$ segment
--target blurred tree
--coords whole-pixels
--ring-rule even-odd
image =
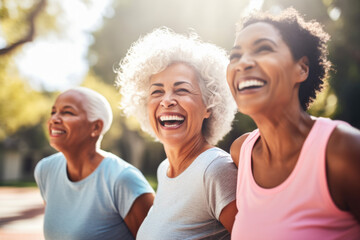
[[[18,71],[13,57],[20,51],[22,45],[33,40],[39,33],[43,33],[57,28],[50,24],[55,22],[53,16],[44,11],[46,0],[22,1],[16,1],[2,0],[0,3],[0,39],[5,47],[0,49],[0,82],[1,86],[0,93],[0,142],[15,133],[19,128],[34,126],[40,122],[49,108],[49,102],[48,95],[42,93],[31,88],[24,77]]]
[[[5,77],[0,77],[0,86],[1,84],[0,93],[0,142],[8,136],[13,134],[22,127],[27,127],[35,125],[42,120],[44,116],[50,107],[48,98],[42,94],[31,89],[21,78],[13,67],[8,65],[6,68],[0,68],[0,76],[7,76]]]
[[[28,15],[26,16],[22,16],[22,20],[24,21],[16,21],[17,25],[26,25],[25,30],[20,28],[20,32],[22,32],[26,31],[24,35],[12,42],[7,46],[3,48],[0,48],[0,55],[8,54],[9,53],[13,51],[20,46],[27,42],[28,42],[32,41],[35,34],[35,21],[37,17],[44,8],[46,3],[46,0],[40,0],[30,9],[28,14],[20,14],[23,15]],[[4,21],[4,20],[8,19],[9,21],[9,9],[5,7],[7,2],[9,5],[9,1],[7,1],[3,0],[3,4],[1,4],[0,11],[0,20]],[[24,11],[21,5],[20,5],[17,10],[22,12],[23,11]]]
[[[330,82],[334,91],[338,97],[338,107],[336,115],[337,118],[345,120],[354,126],[360,129],[360,93],[360,32],[357,26],[360,20],[360,1],[354,0],[349,0],[335,1],[327,0],[326,3],[329,15],[334,19],[333,22],[331,36],[332,36],[331,57],[335,69],[335,73]]]
[[[195,1],[191,0],[174,1],[164,0],[114,0],[115,11],[114,16],[106,21],[104,27],[94,34],[94,43],[90,50],[89,58],[94,72],[107,82],[113,84],[115,77],[113,69],[125,55],[132,43],[152,30],[157,27],[166,26],[180,33],[188,33],[190,28],[199,34],[204,41],[209,41],[218,45],[226,49],[230,49],[234,40],[234,35],[235,23],[240,16],[241,12],[250,0],[241,1],[233,0],[221,1],[223,0],[199,0]]]

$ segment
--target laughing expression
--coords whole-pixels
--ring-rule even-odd
[[[267,23],[262,22],[258,22],[245,27],[237,36],[234,46],[230,53],[230,61],[227,71],[227,80],[234,98],[237,103],[239,111],[249,115],[266,112],[270,113],[276,108],[280,109],[285,107],[289,103],[298,101],[298,93],[299,81],[297,73],[298,65],[293,59],[291,52],[289,48],[282,38],[279,31],[273,26]]]
[[[203,138],[202,133],[202,127],[204,119],[210,116],[203,102],[200,87],[194,70],[186,64],[180,63],[176,63],[171,65],[161,72],[152,76],[150,80],[150,85],[147,109],[148,109],[150,123],[155,133],[162,143],[174,144],[185,143],[197,138]]]

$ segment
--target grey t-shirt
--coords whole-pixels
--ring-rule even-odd
[[[45,239],[62,240],[121,239],[127,240],[133,238],[123,219],[125,218],[133,203],[136,198],[144,193],[153,192],[153,190],[139,170],[111,153],[103,152],[106,156],[95,170],[89,176],[82,180],[77,182],[72,182],[68,179],[66,169],[66,160],[62,153],[57,153],[41,160],[36,167],[34,175],[46,205],[44,221],[44,231]]]
[[[212,148],[199,155],[189,167],[185,171],[175,178],[169,178],[166,173],[169,166],[168,159],[164,160],[160,165],[157,172],[158,178],[158,188],[154,203],[138,232],[137,237],[138,240],[155,240],[214,239],[230,239],[230,235],[228,232],[218,220],[222,209],[235,199],[236,193],[237,169],[232,160],[229,154],[218,148]]]

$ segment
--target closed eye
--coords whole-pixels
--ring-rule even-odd
[[[150,93],[151,96],[160,94],[161,93],[163,92],[160,90],[155,90]]]
[[[272,53],[273,49],[271,46],[267,45],[263,45],[261,46],[258,48],[257,48],[255,52],[257,53],[271,51]]]
[[[184,92],[189,93],[190,91],[184,88],[179,88],[181,89],[177,89],[176,92],[181,92],[179,93]]]
[[[229,60],[232,61],[234,59],[239,59],[243,56],[242,55],[238,53],[234,53],[230,55]]]
[[[75,115],[73,112],[67,111],[63,111],[62,114]]]

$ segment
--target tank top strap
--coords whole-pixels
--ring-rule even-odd
[[[246,164],[251,164],[251,155],[253,147],[255,143],[260,135],[259,129],[254,129],[256,130],[252,131],[242,144],[239,156],[239,169],[241,165],[241,167],[245,167]],[[250,158],[250,163],[247,163],[247,162]]]

